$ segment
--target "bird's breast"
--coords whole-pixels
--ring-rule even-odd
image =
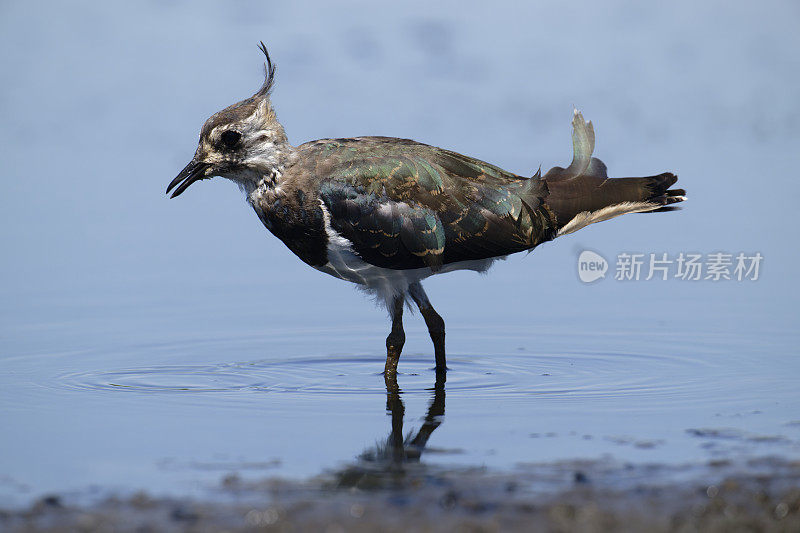
[[[296,255],[307,264],[316,267],[323,265],[327,262],[327,238],[321,211],[315,206],[301,201],[297,201],[300,195],[294,197],[286,196],[275,196],[271,202],[250,202],[259,218],[267,229],[277,237]]]

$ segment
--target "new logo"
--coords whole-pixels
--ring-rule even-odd
[[[580,280],[585,283],[590,283],[604,277],[608,269],[608,264],[604,257],[592,251],[585,250],[580,253],[578,260],[578,275]]]

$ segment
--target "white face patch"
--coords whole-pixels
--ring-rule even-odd
[[[236,182],[249,195],[263,187],[277,187],[283,170],[295,149],[288,143],[284,130],[272,110],[268,99],[264,98],[254,106],[251,114],[237,120],[218,124],[202,139],[199,151],[204,161],[218,167],[218,175]],[[225,149],[221,139],[224,133],[234,131],[241,135],[239,142],[230,149]]]

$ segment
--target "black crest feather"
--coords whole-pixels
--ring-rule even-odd
[[[274,84],[275,66],[271,60],[267,49],[263,41],[259,44],[259,48],[265,56],[265,80],[262,86],[256,94],[259,96],[267,96],[270,92]]]

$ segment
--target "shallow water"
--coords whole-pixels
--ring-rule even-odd
[[[430,432],[420,452],[425,465],[513,470],[521,464],[590,459],[674,466],[775,456],[790,460],[800,457],[797,248],[794,199],[800,114],[795,5],[779,2],[767,9],[691,4],[643,8],[621,3],[601,9],[542,4],[503,14],[439,7],[362,7],[345,15],[328,6],[254,5],[223,12],[211,5],[51,6],[52,17],[42,18],[23,5],[2,8],[3,71],[13,73],[0,90],[3,194],[0,209],[0,506],[23,504],[44,493],[149,490],[157,494],[204,494],[227,475],[306,477],[356,464],[398,433]],[[167,201],[162,190],[193,152],[198,128],[207,115],[252,92],[259,83],[257,40],[266,39],[280,68],[274,101],[294,143],[318,137],[375,134],[405,136],[468,153],[522,173],[569,162],[572,103],[596,124],[598,151],[614,176],[676,170],[691,197],[683,212],[631,216],[597,225],[495,266],[487,277],[461,272],[428,281],[426,289],[447,323],[450,372],[443,387],[435,384],[431,346],[419,316],[408,316],[398,395],[388,394],[381,374],[387,319],[356,291],[303,265],[263,229],[232,185],[217,180],[196,185],[178,200]],[[576,276],[576,257],[588,248],[611,260],[620,252],[761,252],[765,259],[759,281],[603,281],[583,285]],[[395,21],[391,31],[373,31],[375,17]],[[220,76],[207,76],[209,61]]]
[[[144,487],[157,494],[203,494],[216,487],[222,477],[236,472],[245,479],[268,475],[303,477],[357,463],[357,457],[387,439],[392,430],[392,407],[381,375],[382,355],[363,351],[347,353],[352,338],[380,345],[380,329],[368,335],[354,329],[300,329],[291,326],[262,334],[230,337],[198,333],[192,340],[159,341],[139,335],[136,342],[115,343],[113,349],[102,346],[5,358],[2,379],[5,456],[17,459],[5,462],[0,492],[5,503],[21,503],[46,491],[85,492],[91,485],[124,492]],[[596,326],[577,333],[564,325],[538,323],[534,333],[523,333],[516,327],[451,328],[452,344],[470,349],[451,351],[446,385],[436,392],[431,353],[425,353],[425,332],[410,321],[411,348],[401,359],[400,397],[405,413],[403,435],[413,436],[439,393],[443,413],[434,413],[440,423],[421,451],[424,462],[441,467],[483,466],[506,471],[521,464],[583,459],[682,466],[723,460],[736,462],[766,455],[797,458],[800,448],[793,336],[754,343],[751,336],[683,330],[679,340],[670,333],[647,334],[632,330],[604,331]]]

